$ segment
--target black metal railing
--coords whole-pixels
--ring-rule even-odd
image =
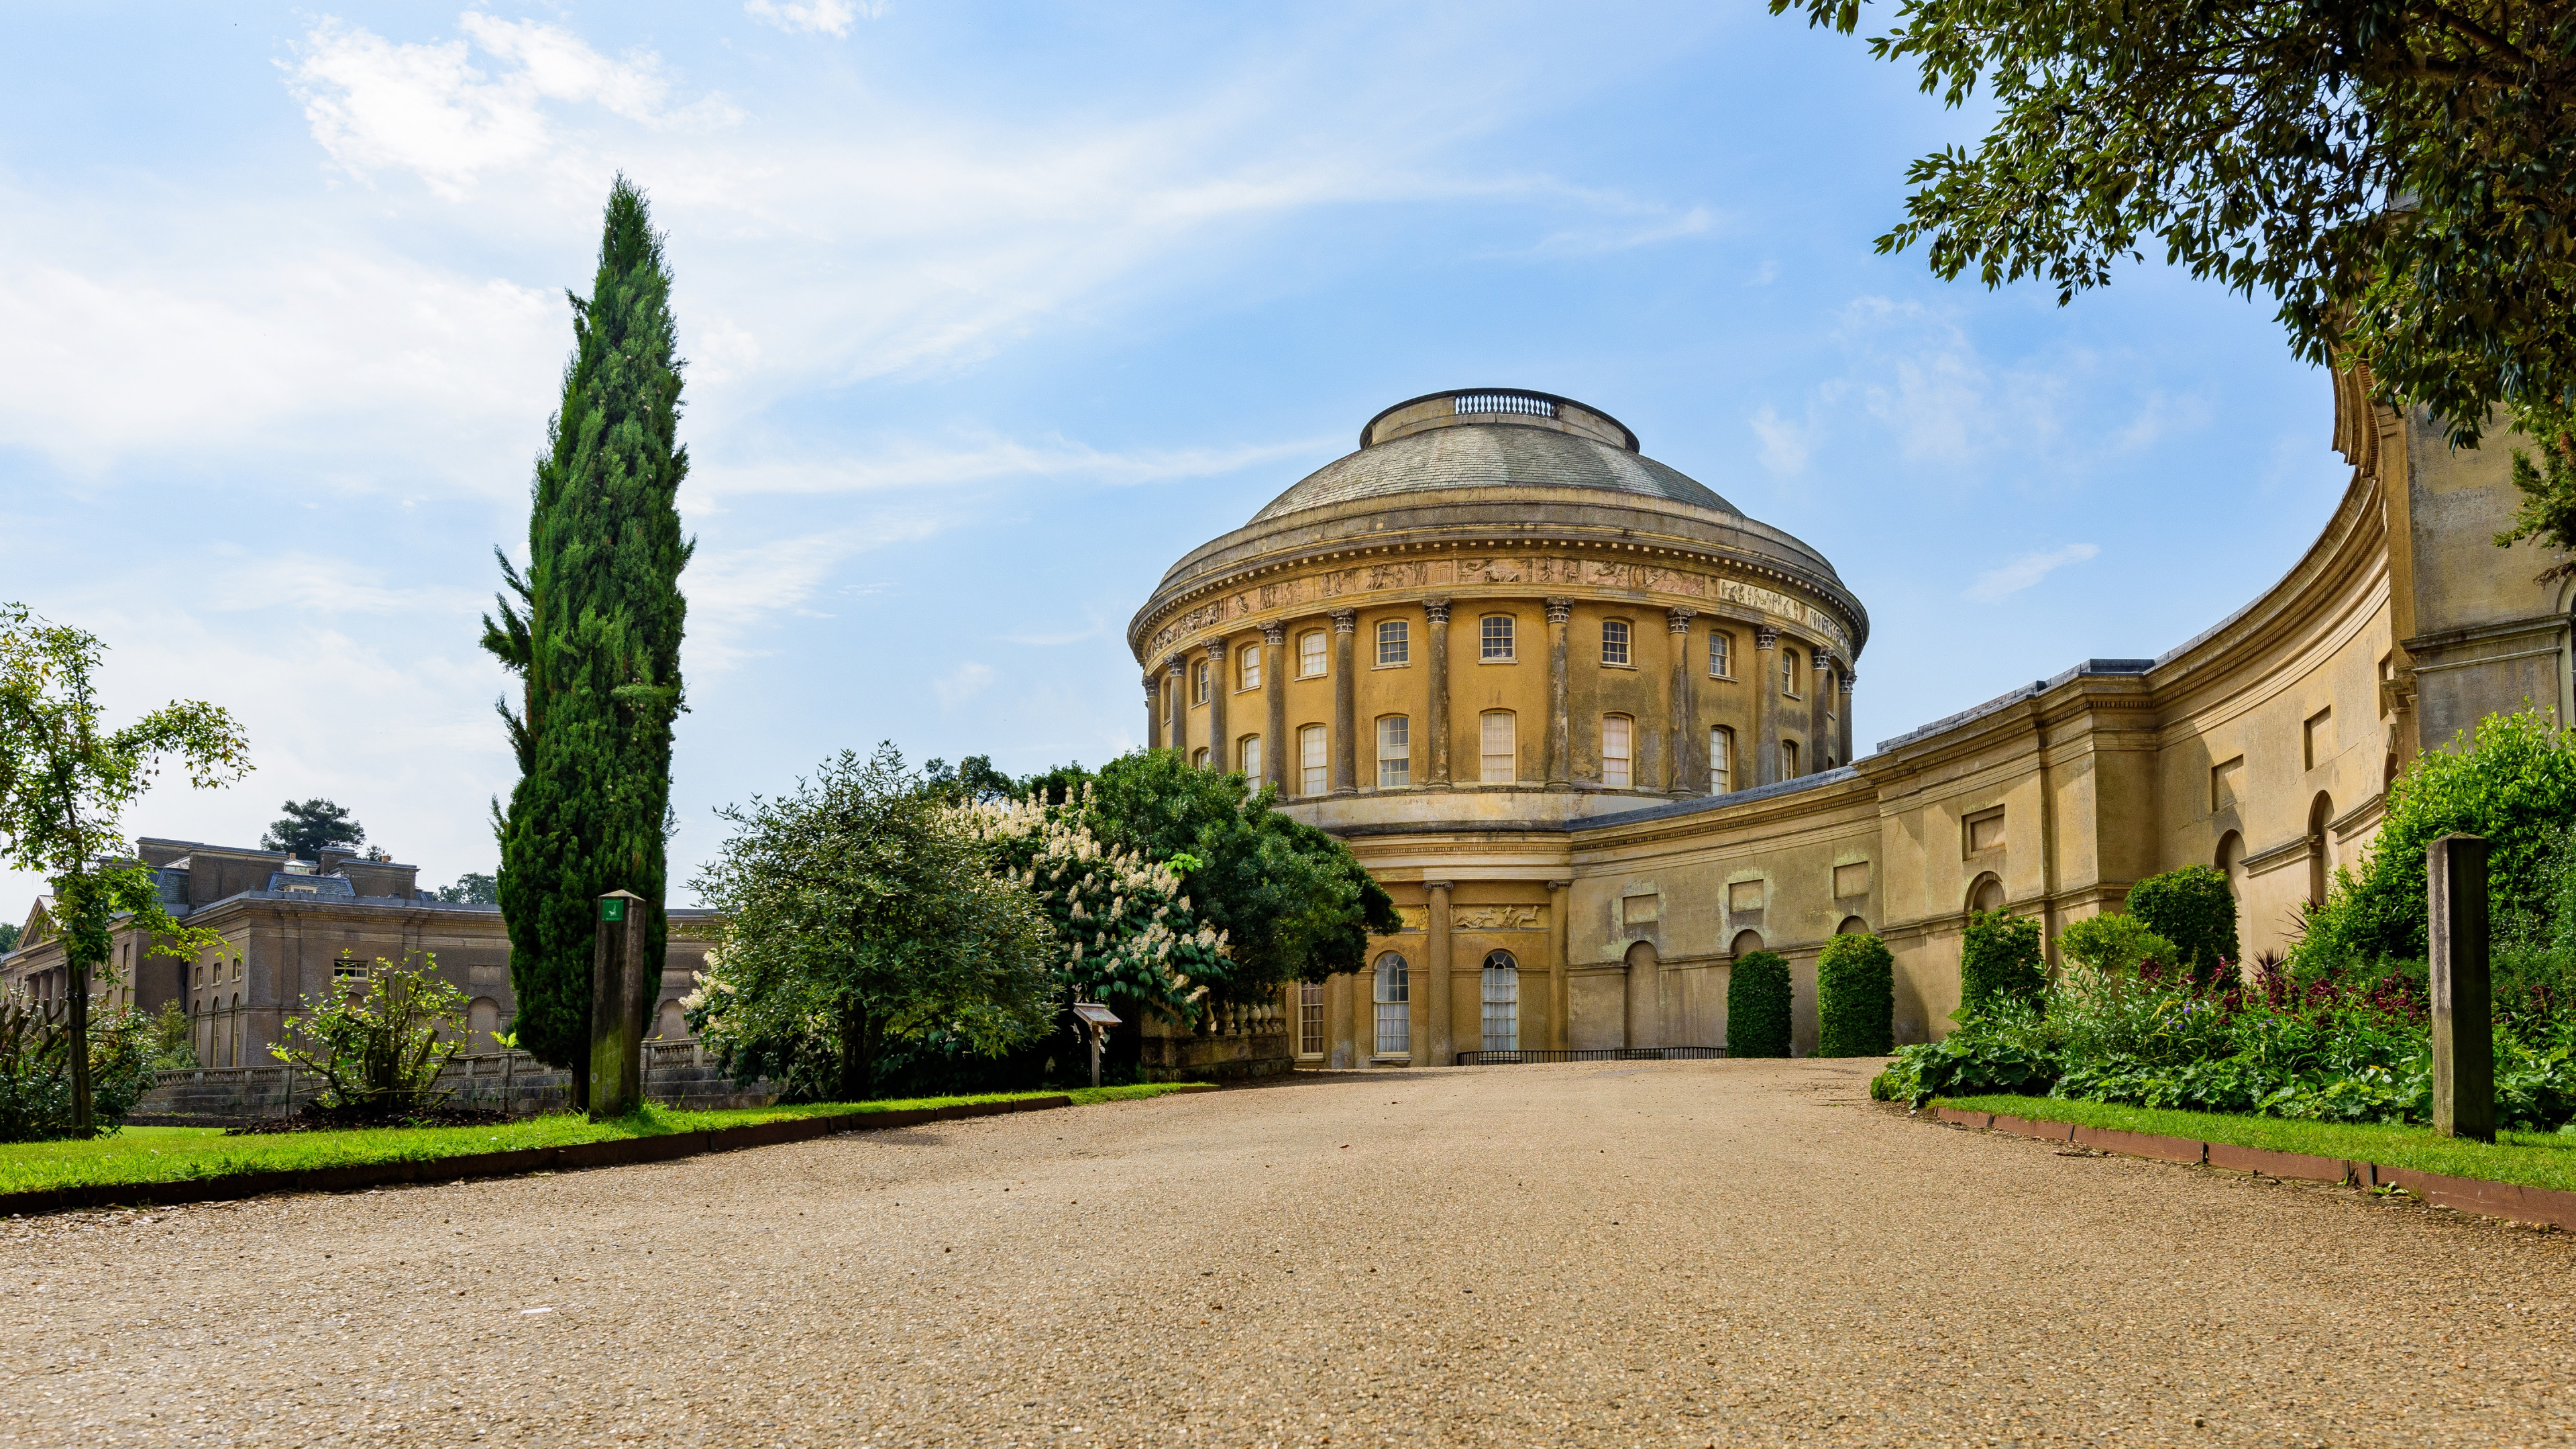
[[[1725,1047],[1678,1046],[1674,1047],[1565,1050],[1464,1051],[1456,1054],[1456,1065],[1467,1066],[1609,1061],[1703,1060],[1725,1058]]]

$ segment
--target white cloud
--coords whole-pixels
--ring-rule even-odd
[[[876,19],[884,13],[884,5],[867,0],[813,0],[809,3],[799,3],[795,0],[746,0],[744,12],[751,17],[790,33],[803,32],[822,33],[844,38],[857,18]]]
[[[670,85],[657,56],[643,51],[622,59],[605,58],[569,30],[536,21],[509,22],[469,11],[458,19],[463,38],[445,42],[395,43],[329,16],[316,23],[287,72],[316,138],[337,165],[362,178],[379,169],[412,170],[440,196],[461,200],[483,173],[544,159],[560,145],[545,102],[594,104],[614,115],[652,127],[722,126],[741,114],[717,94],[675,112],[663,109]],[[492,67],[474,65],[473,51],[480,51]]]
[[[1718,230],[1718,215],[1703,204],[1675,214],[1660,215],[1639,223],[1571,229],[1550,234],[1524,254],[1535,256],[1577,256],[1610,253],[1682,239],[1709,236]]]
[[[1811,451],[1806,428],[1782,418],[1772,405],[1765,404],[1747,421],[1761,443],[1760,457],[1763,465],[1775,474],[1790,476],[1803,472],[1810,461]]]
[[[2099,554],[2098,546],[2090,543],[2076,543],[2053,549],[2026,553],[1995,569],[1980,573],[1965,592],[1965,597],[1978,602],[1994,602],[2034,586],[2054,571],[2066,565],[2090,560]]]
[[[960,447],[942,448],[911,440],[896,440],[835,457],[772,459],[736,464],[700,462],[693,469],[689,486],[709,499],[758,494],[795,495],[938,488],[1009,479],[1079,480],[1118,487],[1222,475],[1278,460],[1323,457],[1336,440],[1316,439],[1215,448],[1106,451],[1061,436],[1034,442],[988,436]]]
[[[943,709],[953,709],[982,693],[997,675],[990,666],[974,662],[964,662],[933,681],[933,690]]]

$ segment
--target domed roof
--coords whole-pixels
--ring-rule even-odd
[[[1286,490],[1252,517],[1255,524],[1311,508],[1421,492],[1513,486],[1598,490],[1657,498],[1741,518],[1741,512],[1718,494],[1678,471],[1637,453],[1633,434],[1603,413],[1552,395],[1503,388],[1433,394],[1388,408],[1362,432],[1363,448],[1319,469]]]

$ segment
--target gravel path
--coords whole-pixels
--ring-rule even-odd
[[[0,1222],[0,1443],[1319,1444],[2109,1443],[2113,1444],[2546,1443],[2571,1437],[2571,1240],[2323,1189],[2103,1157],[1902,1120],[1866,1105],[1859,1063],[1599,1064],[1397,1073],[984,1120],[555,1177]]]

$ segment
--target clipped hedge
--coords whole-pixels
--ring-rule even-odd
[[[2141,879],[2130,889],[2125,912],[2174,945],[2183,958],[2170,964],[2188,968],[2198,981],[2223,985],[2241,956],[2236,924],[2237,906],[2224,874],[2209,866],[2193,865]]]
[[[1883,1056],[1893,1052],[1893,958],[1885,944],[1873,934],[1838,935],[1825,946],[1818,963],[1819,1057]]]
[[[1730,1057],[1788,1057],[1791,1052],[1791,988],[1788,964],[1781,956],[1768,951],[1754,951],[1735,961],[1731,969],[1727,999],[1728,1021],[1727,1051]]]
[[[2047,986],[2040,923],[2035,918],[2020,918],[2003,911],[1980,911],[1971,913],[1965,929],[1961,965],[1961,1013],[1978,1015],[2005,1001],[2041,1001]]]

